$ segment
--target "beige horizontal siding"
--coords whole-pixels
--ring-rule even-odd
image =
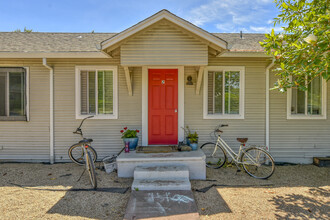
[[[0,160],[28,161],[32,160],[45,161],[49,161],[49,70],[42,66],[42,59],[26,59],[22,60],[16,59],[0,59],[0,66],[20,66],[29,67],[29,82],[30,86],[29,95],[30,100],[29,104],[30,108],[30,122],[22,121],[0,121]]]
[[[328,82],[327,91],[327,119],[323,120],[312,120],[306,119],[302,120],[292,119],[287,119],[287,93],[281,93],[275,89],[270,92],[270,144],[271,150],[274,156],[282,161],[286,161],[298,163],[311,163],[314,156],[330,156],[330,121],[329,117],[330,109],[330,98],[329,96],[330,86]],[[271,74],[270,86],[272,87],[278,78],[273,74]]]
[[[127,41],[121,47],[121,64],[129,66],[140,65],[207,65],[208,53],[207,45],[196,39],[189,34],[182,31],[175,25],[169,22],[161,21]]]
[[[120,130],[127,126],[133,129],[137,129],[141,130],[142,125],[141,118],[142,113],[141,100],[142,83],[141,80],[142,68],[133,68],[132,80],[133,84],[133,96],[129,96],[127,90],[126,81],[123,68],[119,64],[119,56],[113,59],[93,60],[84,59],[74,60],[49,60],[49,62],[55,66],[54,72],[55,76],[55,127],[55,148],[56,162],[68,161],[67,151],[70,146],[79,140],[80,136],[72,134],[79,125],[81,120],[75,120],[75,65],[113,65],[118,66],[118,89],[119,118],[115,120],[86,120],[82,128],[85,136],[94,140],[92,145],[98,153],[100,159],[108,155],[118,153],[123,146]]]
[[[196,69],[192,67],[185,67],[185,80],[190,74],[193,78],[194,84],[193,86],[185,85],[185,125],[187,125],[193,130],[198,132],[200,136],[199,140],[199,144],[212,140],[214,128],[219,124],[229,124],[229,127],[223,127],[223,139],[231,146],[235,149],[239,148],[239,144],[236,140],[237,137],[248,137],[249,139],[248,143],[252,144],[263,145],[265,144],[265,71],[266,61],[263,59],[257,60],[259,59],[211,58],[209,60],[209,66],[245,66],[245,119],[229,119],[225,120],[215,119],[203,119],[203,87],[199,96],[195,92],[196,78]]]

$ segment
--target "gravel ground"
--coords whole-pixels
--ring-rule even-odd
[[[273,176],[268,180],[257,180],[242,172],[236,174],[236,168],[232,167],[222,168],[217,170],[207,169],[207,178],[214,181],[192,181],[192,186],[199,211],[201,219],[330,219],[330,168],[321,168],[311,165],[298,165],[296,166],[278,166]],[[69,191],[72,189],[90,189],[87,173],[77,182],[84,168],[73,164],[57,164],[53,165],[16,163],[0,164],[0,219],[122,219],[130,194],[130,189],[124,194],[107,192],[83,191]],[[132,179],[117,178],[116,173],[109,174],[97,169],[98,187],[131,187]],[[195,191],[195,189],[201,189],[213,184],[218,184],[222,186],[213,187],[205,193]]]

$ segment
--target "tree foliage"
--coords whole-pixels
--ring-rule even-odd
[[[315,78],[319,76],[323,77],[327,82],[330,78],[329,68],[330,54],[330,17],[329,0],[274,0],[281,13],[274,19],[274,25],[284,25],[282,33],[276,34],[273,29],[271,33],[266,35],[266,40],[259,43],[264,47],[267,54],[271,55],[275,58],[276,70],[279,80],[275,83],[274,88],[278,89],[283,92],[292,87],[296,87],[300,90],[305,91],[309,83]]]

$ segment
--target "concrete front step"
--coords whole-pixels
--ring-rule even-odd
[[[175,179],[180,178],[185,178],[189,179],[189,171],[188,167],[184,166],[175,166],[168,165],[166,166],[137,166],[134,171],[134,179],[160,179],[158,180],[171,178]]]
[[[134,179],[132,186],[132,191],[149,190],[191,190],[191,184],[189,180],[189,178],[169,178],[167,179]]]

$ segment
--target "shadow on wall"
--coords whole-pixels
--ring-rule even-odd
[[[319,187],[320,188],[313,188],[308,190],[307,196],[299,194],[288,194],[284,196],[276,196],[272,198],[272,199],[268,201],[275,205],[276,211],[275,215],[277,219],[330,219],[328,214],[330,209],[330,205],[329,201],[330,193],[328,190],[323,189]]]

